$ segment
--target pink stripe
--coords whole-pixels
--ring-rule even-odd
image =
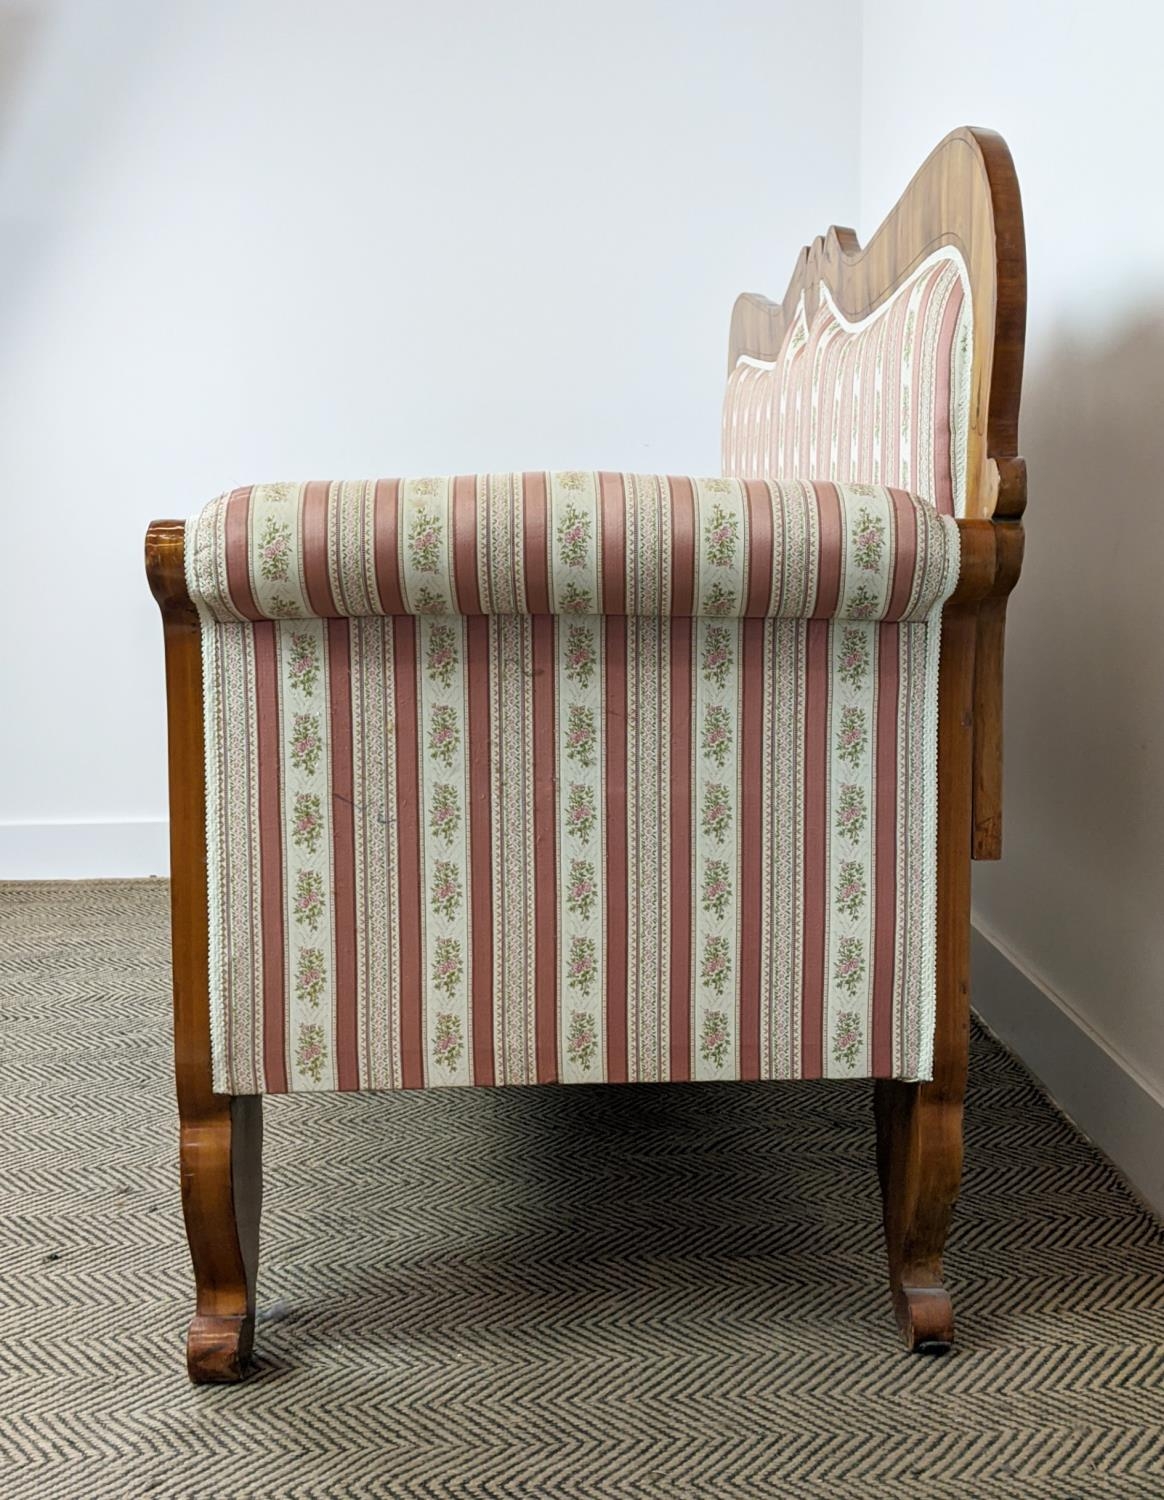
[[[694,919],[691,870],[693,806],[692,754],[693,650],[694,628],[691,619],[679,617],[670,620],[670,700],[671,704],[670,781],[670,973],[669,1024],[670,1043],[669,1076],[672,1081],[688,1081],[691,1076],[691,1017],[692,983],[691,950]]]
[[[288,1091],[284,1031],[286,1013],[283,846],[282,841],[280,742],[281,738],[276,625],[266,621],[256,623],[253,630],[256,700],[261,907],[263,935],[263,1047],[265,1092],[280,1093]]]
[[[402,589],[398,540],[400,479],[377,480],[374,496],[373,535],[375,574],[381,609],[385,615],[396,616],[406,614]]]
[[[749,480],[745,487],[748,527],[749,545],[746,550],[748,571],[745,615],[752,617],[766,616],[770,599],[773,567],[773,522],[771,496],[767,483],[759,480]]]
[[[541,613],[531,619],[534,831],[535,997],[536,1081],[545,1083],[558,1081],[557,995],[558,952],[557,945],[556,775],[555,662],[554,618]]]
[[[812,485],[818,507],[820,540],[817,596],[810,614],[813,619],[829,619],[835,615],[839,598],[842,536],[843,532],[841,504],[835,484],[816,481]]]
[[[331,808],[332,812],[336,1018],[335,1029],[337,1084],[340,1091],[357,1091],[360,1085],[357,1032],[358,1003],[356,969],[357,946],[356,917],[350,622],[334,618],[327,623],[331,744]]]
[[[694,610],[696,537],[695,503],[693,485],[688,477],[669,477],[672,541],[671,614],[677,617],[691,616]]]
[[[918,541],[918,518],[914,502],[904,490],[894,489],[889,491],[895,515],[896,544],[893,550],[893,572],[886,615],[887,620],[900,620],[909,606],[914,583]]]
[[[628,966],[627,809],[627,619],[620,615],[605,618],[605,723],[607,734],[605,780],[606,842],[606,1016],[607,1082],[625,1082],[628,1076],[627,1043],[628,1026],[627,1009]]]
[[[233,491],[227,501],[224,528],[226,563],[226,580],[231,602],[239,615],[248,620],[257,621],[263,618],[256,605],[251,585],[249,569],[249,517],[252,489],[244,488]]]
[[[421,965],[421,899],[420,857],[417,684],[417,629],[414,617],[400,616],[393,620],[394,668],[396,696],[395,741],[396,745],[398,858],[400,919],[400,996],[401,1080],[404,1088],[422,1087],[425,1082],[422,991],[425,980]]]
[[[804,941],[802,967],[802,1077],[817,1078],[822,1075],[825,968],[826,854],[827,831],[825,805],[828,776],[827,722],[828,714],[828,621],[814,619],[806,625],[805,726],[803,781],[805,801],[804,826]]]
[[[465,620],[469,730],[467,741],[469,780],[470,896],[472,960],[472,988],[471,992],[473,1069],[472,1080],[475,1084],[492,1084],[495,1080],[493,1045],[493,942],[491,812],[490,633],[489,619],[478,617]]]
[[[548,508],[548,490],[545,473],[530,473],[522,475],[523,500],[523,558],[525,581],[526,607],[532,615],[548,615],[550,611],[549,583],[550,571],[550,532]]]
[[[600,582],[602,590],[602,612],[611,616],[624,615],[626,610],[626,500],[622,474],[599,473],[599,488]],[[625,650],[622,664],[625,675]]]
[[[453,560],[455,608],[458,613],[468,616],[482,613],[482,605],[478,564],[477,527],[477,477],[473,475],[456,476],[452,482],[452,516]]]
[[[303,571],[309,605],[314,614],[321,617],[335,617],[338,612],[332,593],[328,564],[328,506],[330,484],[324,480],[305,484],[301,514]]]
[[[899,625],[883,623],[875,633],[878,654],[875,759],[874,947],[872,969],[872,1075],[886,1078],[893,1075],[893,1046],[897,833],[896,823],[898,746],[897,741],[899,678]]]

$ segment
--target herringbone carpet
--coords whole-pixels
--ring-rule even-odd
[[[158,881],[0,888],[0,998],[4,1043],[0,1105],[0,1496],[20,1497],[574,1496],[1080,1497],[1164,1494],[1164,1239],[1106,1162],[1052,1110],[1017,1064],[984,1034],[975,1037],[965,1187],[948,1261],[960,1322],[960,1347],[944,1360],[908,1356],[899,1348],[884,1287],[867,1085],[724,1085],[461,1092],[269,1101],[259,1374],[242,1388],[190,1388],[181,1349],[192,1293],[178,1206],[168,1045],[166,888]]]

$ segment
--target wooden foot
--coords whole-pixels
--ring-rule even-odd
[[[187,1369],[195,1383],[237,1381],[244,1375],[253,1344],[261,1194],[261,1096],[221,1096],[212,1090],[209,990],[209,952],[202,680],[199,623],[186,589],[183,559],[184,527],[178,522],[154,522],[146,537],[146,565],[150,584],[162,612],[165,642],[169,741],[172,939],[175,1065],[179,1113],[182,1203],[196,1286],[196,1312],[188,1332]]]
[[[196,1312],[187,1332],[187,1370],[194,1383],[236,1382],[244,1377],[253,1348],[261,1193],[261,1096],[228,1098],[210,1095],[211,1107],[190,1117],[183,1110],[181,1155],[183,1208],[196,1285]]]
[[[954,1335],[953,1308],[942,1278],[942,1256],[952,1210],[958,1191],[962,1159],[961,1100],[935,1098],[934,1085],[879,1081],[875,1093],[879,1166],[890,1283],[896,1317],[908,1349],[940,1353],[951,1345]]]

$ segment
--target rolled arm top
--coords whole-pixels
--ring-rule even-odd
[[[691,478],[569,471],[262,485],[234,490],[211,501],[187,526],[185,553],[189,594],[205,616],[222,621],[418,614],[557,614],[922,620],[933,614],[958,581],[959,547],[957,524],[904,490],[854,483]]]

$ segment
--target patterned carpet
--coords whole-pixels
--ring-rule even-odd
[[[161,882],[0,886],[0,1493],[5,1500],[115,1497],[786,1497],[1084,1497],[1164,1494],[1164,1236],[1113,1171],[1052,1109],[1017,1064],[984,1034],[975,1036],[965,1186],[948,1263],[960,1324],[960,1347],[943,1360],[907,1356],[899,1346],[883,1281],[868,1085],[731,1085],[448,1092],[268,1101],[259,1373],[242,1388],[191,1388],[181,1351],[192,1296],[177,1194],[168,1042],[166,888]]]

